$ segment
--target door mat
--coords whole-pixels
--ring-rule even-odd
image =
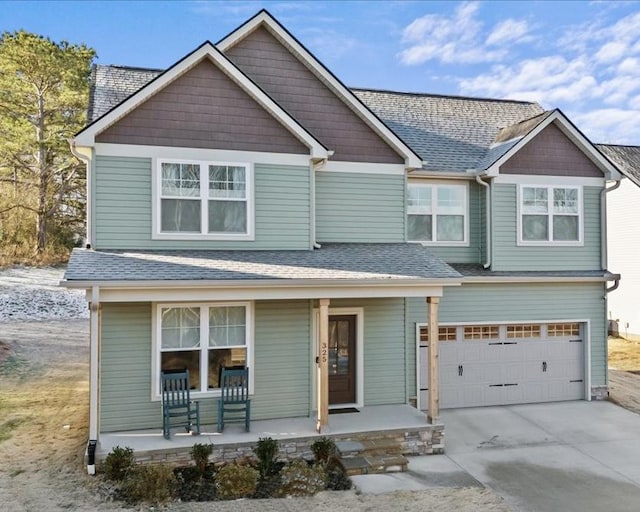
[[[348,407],[346,408],[334,409],[330,409],[329,412],[330,415],[333,414],[356,413],[360,412],[359,411],[358,409],[352,407]]]

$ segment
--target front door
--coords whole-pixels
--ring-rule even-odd
[[[355,352],[356,344],[356,315],[334,315],[329,317],[329,359],[328,363],[329,381],[329,404],[344,404],[356,402],[356,356]]]

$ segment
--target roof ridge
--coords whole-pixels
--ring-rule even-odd
[[[520,100],[516,100],[501,98],[496,98],[478,97],[458,95],[431,93],[417,92],[397,91],[386,89],[367,88],[359,87],[349,87],[352,91],[375,92],[393,94],[412,96],[424,96],[446,98],[467,100],[476,101],[486,101],[495,102],[512,103],[542,106],[535,102]]]
[[[152,68],[137,66],[120,65],[112,64],[96,64],[96,67],[121,69],[134,71],[145,71],[162,72],[166,70],[164,69],[156,68]]]

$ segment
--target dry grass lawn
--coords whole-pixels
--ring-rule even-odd
[[[608,356],[609,368],[626,371],[640,371],[640,340],[627,340],[623,338],[609,338],[609,347]]]

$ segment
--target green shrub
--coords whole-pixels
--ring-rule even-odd
[[[191,450],[190,454],[195,464],[199,471],[201,476],[205,473],[209,458],[213,451],[213,444],[205,444],[195,443]]]
[[[277,457],[279,449],[278,442],[269,437],[264,438],[259,438],[259,439],[253,451],[258,459],[258,468],[261,480],[269,476],[274,474],[277,460]]]
[[[280,475],[281,479],[281,485],[279,493],[282,496],[311,496],[325,489],[326,475],[324,468],[320,465],[309,466],[304,460],[295,460],[281,471]]]
[[[215,479],[217,496],[223,499],[236,499],[250,496],[254,494],[257,486],[259,472],[255,469],[249,466],[234,463],[223,466],[217,473]]]
[[[340,464],[330,464],[327,468],[327,472],[326,489],[335,491],[348,490],[352,489],[352,482],[343,469]]]
[[[330,462],[337,454],[337,449],[335,443],[333,439],[328,437],[322,437],[317,440],[311,444],[311,451],[313,452],[316,464],[326,464]]]
[[[105,476],[108,480],[118,481],[122,481],[135,466],[135,459],[133,450],[128,447],[121,448],[120,446],[115,446],[107,456],[103,464],[103,469]]]
[[[128,472],[127,477],[122,484],[121,492],[124,499],[129,502],[134,503],[145,502],[153,504],[158,504],[163,503],[170,499],[175,486],[175,479],[172,466],[166,464],[148,464],[143,465],[138,465]]]

